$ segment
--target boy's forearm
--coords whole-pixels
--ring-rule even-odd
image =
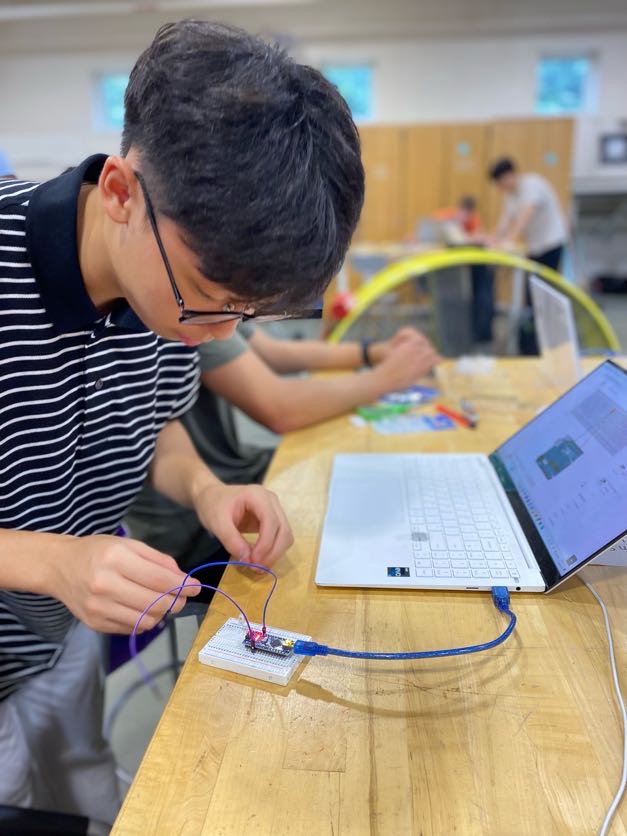
[[[512,225],[513,221],[511,217],[507,215],[500,218],[495,230],[493,237],[498,241],[506,238]]]
[[[534,206],[527,206],[523,208],[515,219],[508,231],[508,237],[513,241],[518,241],[528,227],[530,221],[534,211]]]
[[[269,427],[279,434],[304,428],[347,412],[377,399],[389,388],[376,369],[358,374],[344,376],[327,380],[311,379],[294,379],[285,381],[284,393]]]
[[[356,369],[362,365],[361,343],[349,342],[334,344],[318,340],[280,340],[256,333],[250,340],[251,348],[278,374],[329,369]]]
[[[64,559],[64,553],[70,543],[75,543],[77,539],[69,535],[0,529],[0,589],[28,592],[47,595],[53,593],[55,564]]]
[[[189,507],[195,507],[196,496],[209,484],[222,484],[206,465],[196,451],[185,429],[179,421],[172,421],[163,428],[158,438],[149,472],[150,481],[155,489],[179,504]]]

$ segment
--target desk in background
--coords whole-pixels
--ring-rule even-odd
[[[598,604],[576,577],[549,596],[525,593],[512,596],[519,627],[504,645],[480,655],[402,663],[366,662],[316,657],[306,662],[285,689],[206,667],[197,662],[197,651],[233,612],[221,599],[212,605],[126,799],[113,832],[117,836],[282,834],[376,836],[472,834],[502,836],[595,833],[613,796],[621,772],[622,735],[611,684],[606,637]],[[554,396],[538,371],[538,360],[502,360],[489,376],[467,378],[445,363],[440,372],[441,385],[454,396],[469,395],[478,403],[482,417],[479,429],[406,436],[380,436],[370,429],[353,429],[346,416],[284,437],[265,483],[279,495],[295,530],[295,545],[277,567],[280,581],[268,615],[268,624],[312,635],[319,642],[358,649],[411,650],[470,644],[497,636],[506,624],[486,593],[339,589],[316,588],[313,578],[331,465],[334,452],[491,451]],[[585,570],[609,606],[620,672],[624,671],[627,649],[627,573],[621,568],[596,567]],[[230,569],[221,585],[256,619],[268,588],[266,580]],[[625,834],[625,805],[615,819],[612,834]]]

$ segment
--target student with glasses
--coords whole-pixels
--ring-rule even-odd
[[[364,182],[357,132],[343,98],[316,70],[296,64],[277,48],[238,30],[201,21],[183,21],[163,27],[133,68],[126,94],[121,155],[95,155],[44,185],[13,180],[0,183],[0,625],[0,803],[73,813],[112,822],[119,802],[112,755],[102,736],[102,687],[98,632],[130,633],[145,606],[184,579],[171,556],[114,533],[146,476],[164,496],[192,509],[231,555],[270,566],[293,543],[290,528],[276,496],[259,485],[226,485],[202,462],[178,418],[190,408],[198,390],[197,346],[214,339],[229,339],[240,321],[306,314],[342,263],[362,206]],[[173,600],[166,598],[151,609],[141,628],[155,625]],[[190,587],[176,604],[176,611],[197,591]],[[241,535],[257,532],[251,546]]]

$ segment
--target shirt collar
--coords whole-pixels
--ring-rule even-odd
[[[77,227],[78,197],[83,182],[96,183],[107,158],[105,154],[96,154],[89,157],[74,169],[40,185],[32,194],[28,205],[26,221],[26,241],[31,262],[44,304],[54,324],[62,331],[90,327],[104,316],[97,310],[86,291],[78,260]],[[148,330],[126,303],[122,302],[110,313],[110,322],[127,330],[142,331]]]

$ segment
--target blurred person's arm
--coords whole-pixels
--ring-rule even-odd
[[[507,228],[506,233],[501,236],[496,238],[495,245],[513,243],[520,241],[523,237],[535,210],[534,204],[528,204],[523,206],[516,216],[514,216]]]
[[[496,246],[503,241],[510,239],[510,232],[516,216],[512,216],[511,212],[506,209],[502,213],[500,217],[495,230],[489,239],[489,243],[494,246]]]
[[[429,372],[440,359],[432,346],[423,338],[421,342],[401,339],[389,347],[384,358],[374,367],[366,371],[334,379],[284,378],[277,374],[253,351],[247,351],[225,364],[202,373],[202,382],[209,389],[245,412],[248,416],[277,433],[282,433],[306,427],[349,411],[360,405],[372,402],[385,393],[407,387]]]
[[[509,222],[504,233],[496,238],[496,245],[509,245],[514,244],[525,238],[525,233],[533,215],[542,202],[545,189],[542,182],[539,178],[527,177],[520,180],[518,188],[517,201],[517,209],[509,208]]]
[[[441,223],[441,230],[443,239],[446,244],[450,246],[459,246],[466,245],[470,239],[468,234],[460,223],[454,220],[450,220]]]
[[[316,340],[298,340],[278,339],[256,328],[249,339],[249,345],[258,356],[277,374],[330,369],[349,370],[360,368],[364,363],[362,342],[344,342],[337,344]],[[428,341],[419,331],[411,327],[404,327],[391,340],[370,342],[368,346],[368,357],[371,364],[380,363],[388,354],[392,347],[403,341],[413,341],[422,345]]]

